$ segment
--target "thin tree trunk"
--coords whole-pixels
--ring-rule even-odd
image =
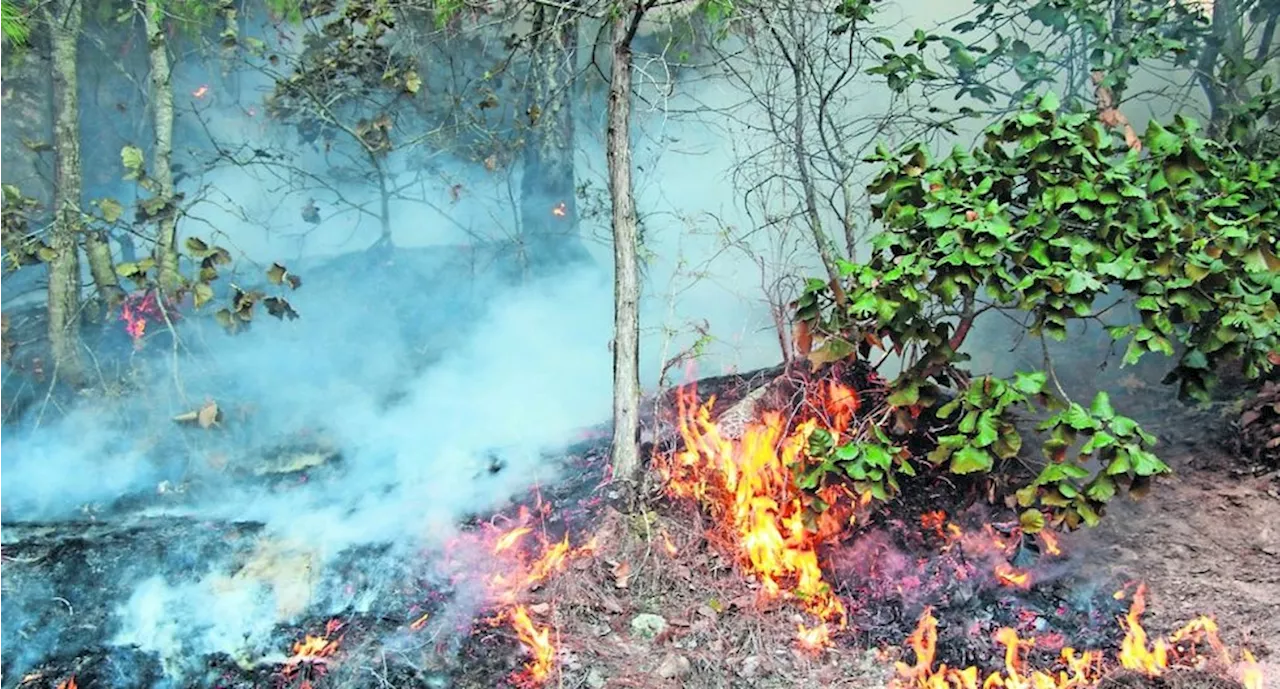
[[[611,74],[607,111],[607,160],[612,208],[612,220],[615,266],[615,316],[613,354],[614,393],[613,397],[614,427],[612,442],[612,475],[630,489],[636,485],[641,466],[637,438],[639,426],[639,287],[637,252],[638,232],[633,191],[631,147],[629,122],[632,92],[632,59],[631,42],[646,8],[637,0],[629,12],[620,12],[613,21]]]
[[[58,378],[73,385],[83,382],[83,368],[80,355],[79,318],[80,304],[80,271],[77,239],[82,225],[80,201],[82,183],[79,143],[79,108],[77,88],[77,43],[82,21],[80,0],[49,0],[43,9],[51,40],[55,168],[54,173],[54,218],[49,241],[55,255],[48,263],[48,323],[51,352]]]
[[[160,290],[166,295],[173,296],[183,286],[176,240],[177,212],[171,163],[174,118],[170,60],[162,21],[163,15],[160,0],[145,0],[143,8],[150,60],[152,111],[154,128],[154,145],[150,175],[156,187],[153,191],[164,201],[159,215],[155,252]]]
[[[558,270],[567,264],[587,257],[579,235],[576,208],[576,181],[574,165],[574,125],[572,100],[577,37],[577,10],[570,7],[558,9],[539,4],[534,8],[532,59],[532,91],[526,114],[529,126],[527,142],[524,148],[520,206],[521,242],[528,265],[527,273],[537,275]]]

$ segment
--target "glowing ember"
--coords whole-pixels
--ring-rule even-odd
[[[840,498],[851,495],[846,488],[831,486],[823,497],[832,507],[818,515],[814,530],[806,525],[807,510],[792,478],[792,469],[799,462],[819,419],[806,420],[784,438],[787,425],[779,412],[767,412],[761,421],[749,423],[738,440],[727,439],[710,417],[714,398],[699,406],[692,387],[678,392],[679,429],[684,442],[684,450],[656,461],[670,495],[698,499],[718,522],[745,567],[760,580],[764,595],[777,598],[784,590],[798,598],[808,612],[843,629],[847,620],[846,611],[823,578],[816,551],[821,542],[842,532],[852,514],[849,507],[857,502]],[[833,382],[826,388],[828,421],[833,436],[845,432],[858,405],[856,393]],[[800,628],[800,643],[807,647],[824,646],[830,630],[824,624],[812,629]]]
[[[552,208],[552,214],[558,217],[565,217],[567,214],[567,206],[565,202],[561,202]]]
[[[61,682],[57,685],[57,689],[78,689],[75,676],[73,675],[66,680]]]
[[[410,624],[410,629],[417,631],[423,628],[426,624],[430,617],[430,613],[425,613]]]
[[[192,92],[193,97],[198,98],[202,98],[208,93],[210,89],[208,85],[203,85],[198,88]]]
[[[155,291],[148,290],[144,292],[127,296],[121,304],[120,320],[124,321],[126,332],[134,342],[135,349],[141,348],[149,319],[164,320],[166,314],[162,312],[160,302]],[[176,319],[179,315],[171,308],[169,315],[169,319]]]

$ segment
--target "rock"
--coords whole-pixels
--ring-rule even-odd
[[[585,680],[585,684],[592,689],[602,689],[607,685],[607,680],[601,671],[593,667],[587,674]]]
[[[672,679],[683,676],[689,673],[691,669],[691,663],[686,657],[673,653],[667,655],[657,669],[656,674],[660,677],[666,679]]]
[[[668,628],[667,621],[662,617],[655,614],[643,613],[636,616],[632,619],[630,624],[633,634],[645,639],[652,640]]]
[[[743,660],[738,672],[739,676],[744,679],[751,679],[760,675],[761,663],[761,658],[758,656],[749,656]]]

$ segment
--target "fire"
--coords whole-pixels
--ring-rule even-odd
[[[306,634],[303,640],[294,643],[292,647],[292,655],[285,660],[281,673],[289,680],[300,673],[307,674],[309,670],[314,671],[316,675],[323,675],[332,658],[338,650],[343,636],[335,636],[344,624],[335,618],[327,622],[324,635]],[[310,686],[309,678],[304,676],[303,685]]]
[[[524,605],[518,605],[511,611],[510,620],[522,644],[530,651],[532,658],[525,666],[526,677],[534,683],[541,684],[549,678],[554,662],[555,650],[550,641],[550,627],[539,628],[531,620]]]
[[[995,576],[1001,585],[1014,588],[1029,589],[1031,582],[1030,575],[1028,572],[1020,570],[1004,562],[999,562],[995,567]]]
[[[210,90],[209,85],[202,85],[192,92],[193,97],[198,98],[202,98],[207,95]]]
[[[73,675],[66,680],[61,682],[57,685],[57,689],[78,689],[75,676]]]
[[[1045,548],[1044,552],[1048,555],[1056,557],[1062,554],[1057,535],[1048,529],[1039,531],[1039,535]]]
[[[539,500],[535,508],[521,507],[512,522],[501,527],[491,523],[454,541],[452,546],[457,547],[465,541],[480,548],[489,555],[492,572],[484,581],[488,600],[497,610],[488,620],[493,625],[509,624],[530,657],[522,672],[512,679],[519,686],[538,686],[544,684],[553,672],[556,649],[551,640],[550,627],[538,623],[533,616],[550,608],[546,605],[526,606],[522,601],[526,595],[557,573],[564,570],[573,559],[594,552],[597,546],[594,539],[578,547],[573,546],[568,535],[556,540],[549,537],[535,526],[536,521],[549,515],[550,505]],[[410,626],[418,629],[426,623],[425,615]]]
[[[1173,667],[1200,667],[1206,660],[1196,652],[1202,644],[1218,655],[1220,661],[1230,664],[1230,655],[1218,637],[1216,624],[1204,617],[1194,620],[1169,636],[1149,644],[1147,634],[1140,621],[1145,608],[1145,587],[1140,585],[1135,593],[1129,611],[1119,622],[1125,633],[1115,662],[1105,662],[1102,652],[1063,648],[1053,669],[1030,669],[1026,667],[1026,651],[1037,646],[1035,637],[1021,638],[1012,628],[1003,628],[996,632],[994,640],[1005,648],[1003,670],[993,672],[980,681],[977,667],[960,669],[934,664],[938,636],[937,621],[929,607],[925,609],[914,631],[906,641],[915,656],[915,663],[896,662],[897,676],[891,684],[898,689],[1086,689],[1096,686],[1108,668],[1117,665],[1155,678]],[[1251,653],[1243,651],[1242,658],[1241,682],[1248,689],[1262,689],[1262,676]]]
[[[561,202],[556,205],[552,209],[551,213],[557,217],[566,217],[567,213],[567,206],[565,202]]]
[[[125,330],[134,343],[135,349],[141,348],[149,319],[155,319],[164,320],[166,315],[162,310],[161,304],[154,289],[127,296],[121,305],[120,320],[125,322]],[[169,318],[175,320],[178,316],[176,310],[170,309]]]
[[[822,542],[842,532],[852,514],[850,506],[856,501],[839,499],[853,494],[846,488],[828,485],[822,498],[832,507],[815,517],[812,529],[806,524],[807,508],[792,478],[792,469],[802,460],[809,438],[820,422],[816,416],[802,422],[785,438],[787,424],[779,412],[766,412],[761,421],[749,423],[738,440],[726,438],[710,417],[714,398],[698,406],[694,388],[678,390],[679,429],[685,448],[669,457],[657,457],[658,468],[671,495],[699,500],[717,521],[745,568],[759,579],[765,596],[793,595],[823,623],[812,629],[801,626],[798,631],[800,644],[809,648],[826,646],[830,633],[827,622],[843,629],[847,623],[847,612],[823,578],[816,549]],[[832,381],[825,387],[824,424],[836,437],[847,430],[859,405],[855,391]]]

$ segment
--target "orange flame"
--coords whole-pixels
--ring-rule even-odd
[[[1031,584],[1030,574],[1026,571],[1020,570],[1005,562],[996,563],[995,570],[995,574],[998,581],[1001,585],[1012,588],[1029,589]]]
[[[525,607],[521,605],[514,608],[510,615],[511,623],[523,645],[528,649],[533,657],[524,667],[528,679],[537,684],[545,682],[550,676],[554,661],[555,650],[550,641],[550,628],[546,627],[538,628],[531,620]]]
[[[192,92],[193,97],[198,98],[202,98],[207,95],[210,89],[208,85],[202,85]]]
[[[552,541],[534,527],[535,519],[549,514],[551,505],[540,502],[534,510],[522,505],[512,524],[499,528],[491,524],[476,533],[464,536],[458,541],[475,539],[499,563],[485,581],[489,601],[499,608],[489,620],[491,624],[509,624],[531,657],[521,673],[514,678],[515,683],[522,686],[537,686],[546,682],[554,668],[555,648],[550,639],[550,629],[535,622],[528,607],[520,602],[525,595],[565,568],[574,558],[594,552],[597,548],[595,539],[575,548],[567,535],[558,541]],[[420,626],[425,625],[426,615],[413,624]]]
[[[1038,533],[1045,547],[1045,553],[1051,556],[1060,556],[1062,552],[1059,542],[1058,536],[1053,532],[1047,529],[1043,529]]]
[[[68,679],[61,682],[57,685],[57,689],[78,689],[75,676],[73,675],[68,678]]]
[[[565,202],[561,202],[552,209],[552,214],[558,217],[565,217],[567,214],[567,206]]]
[[[1071,648],[1062,649],[1056,670],[1027,669],[1025,663],[1025,651],[1035,646],[1035,638],[1020,639],[1015,629],[1003,628],[996,633],[995,640],[1005,647],[1004,669],[990,674],[980,682],[977,667],[950,668],[943,664],[934,666],[937,638],[937,620],[927,607],[906,643],[915,653],[915,663],[896,662],[897,676],[891,684],[898,689],[1086,689],[1096,685],[1105,670],[1102,653],[1095,651],[1078,652]],[[1145,588],[1139,585],[1127,614],[1119,621],[1126,634],[1116,659],[1123,668],[1156,677],[1173,666],[1196,667],[1204,660],[1197,654],[1197,646],[1206,645],[1229,664],[1230,656],[1218,637],[1216,625],[1206,617],[1198,618],[1168,637],[1149,644],[1147,634],[1139,621],[1145,609]],[[1261,673],[1250,653],[1242,652],[1241,682],[1249,689],[1261,689]]]
[[[693,388],[678,390],[679,431],[684,441],[684,450],[656,461],[670,495],[695,499],[702,503],[717,521],[744,566],[760,580],[765,596],[778,597],[786,590],[798,598],[808,612],[843,629],[847,624],[846,610],[823,579],[816,548],[825,539],[842,532],[851,514],[850,501],[835,498],[851,494],[846,487],[828,486],[824,500],[833,507],[816,516],[808,512],[792,478],[792,469],[797,465],[819,420],[813,417],[803,422],[789,435],[783,438],[787,425],[779,412],[767,412],[760,422],[749,423],[738,440],[726,438],[710,416],[714,398],[699,406]],[[828,398],[823,408],[832,418],[829,428],[837,437],[847,429],[859,404],[854,391],[832,382],[825,389]],[[822,647],[831,632],[825,624],[811,629],[801,626],[798,633],[803,646]]]

